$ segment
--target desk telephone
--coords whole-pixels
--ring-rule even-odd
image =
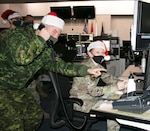
[[[122,98],[115,101],[111,104],[113,104],[113,109],[117,109],[123,111],[131,112],[140,114],[148,110],[149,108],[150,110],[150,90],[146,90],[142,92],[140,91],[141,92],[136,91],[132,92],[127,95],[124,95],[121,97]]]

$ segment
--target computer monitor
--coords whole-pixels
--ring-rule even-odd
[[[68,19],[72,18],[72,16],[71,7],[69,6],[62,6],[58,7],[50,7],[51,11],[52,11],[56,12],[59,17],[63,19]]]
[[[150,73],[150,52],[149,54],[150,46],[150,16],[148,12],[150,12],[150,3],[139,0],[137,0],[135,1],[134,14],[134,22],[131,29],[131,42],[132,50],[135,51],[143,51],[147,50],[148,52],[148,54],[146,62],[146,67],[144,79],[144,87],[142,88],[147,89],[150,85],[150,81],[149,77]]]
[[[80,40],[83,41],[93,41],[93,34],[81,34],[80,36]]]
[[[95,7],[93,6],[73,6],[73,13],[74,13],[73,17],[77,19],[94,19],[95,17]]]
[[[71,40],[80,41],[80,33],[67,33],[67,41]]]
[[[146,50],[150,49],[150,16],[148,12],[150,11],[150,3],[148,3],[138,0],[135,1],[134,12],[134,22],[131,28],[131,41],[132,49],[135,50]]]

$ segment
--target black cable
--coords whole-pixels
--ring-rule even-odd
[[[59,87],[56,89],[59,89],[55,92],[57,93],[59,93],[57,94],[61,97],[59,97],[62,104],[63,109],[67,120],[70,125],[75,129],[80,130],[85,126],[87,119],[86,115],[85,117],[84,115],[84,119],[81,125],[79,126],[77,126],[71,122],[68,116],[68,115],[64,102],[64,100],[63,100],[60,88],[60,86],[57,73],[56,72],[56,66],[55,55],[53,51],[52,56],[52,57],[54,64],[55,69],[54,73],[55,71],[56,83],[57,85],[55,86]],[[51,48],[52,48],[52,44],[47,45]]]
[[[135,56],[133,51],[131,47],[128,51],[128,57],[130,61],[134,61],[135,60]]]

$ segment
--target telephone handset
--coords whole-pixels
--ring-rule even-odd
[[[38,28],[40,30],[44,28],[46,28],[44,27],[46,26],[41,23]]]
[[[51,48],[53,44],[53,40],[52,42],[49,38],[46,42],[49,48],[50,47]],[[45,26],[45,25],[41,23],[38,28],[40,30],[46,27]]]

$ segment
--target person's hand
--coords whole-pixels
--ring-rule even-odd
[[[118,81],[117,85],[119,90],[124,90],[122,91],[126,92],[127,85],[127,81],[125,80],[122,80]]]
[[[46,42],[50,37],[50,35],[45,28],[43,28],[39,31],[38,31],[37,35],[41,36]]]
[[[101,75],[101,72],[106,72],[108,71],[104,68],[97,68],[93,69],[91,68],[87,70],[88,73],[92,75],[92,77],[96,77],[95,78]]]

